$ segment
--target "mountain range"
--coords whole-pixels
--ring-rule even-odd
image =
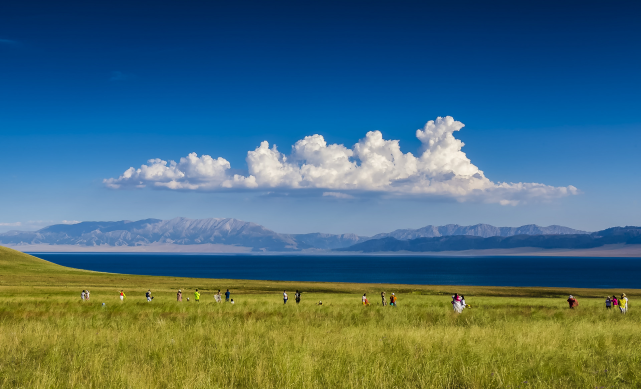
[[[627,245],[641,245],[641,227],[616,227],[588,234],[538,235],[529,235],[495,236],[489,237],[462,235],[456,235],[405,240],[400,240],[393,237],[386,237],[378,239],[373,239],[345,248],[335,249],[341,251],[351,251],[367,253],[380,252],[396,252],[400,251],[415,252],[430,252],[499,249],[529,248],[552,249],[590,249],[610,245],[622,244]]]
[[[135,221],[96,222],[91,221],[74,224],[61,224],[49,226],[36,231],[10,231],[0,235],[0,244],[15,246],[26,245],[61,245],[97,248],[101,247],[146,246],[154,244],[177,245],[191,245],[212,244],[247,247],[255,251],[293,251],[342,249],[350,247],[362,247],[358,245],[387,239],[391,242],[398,241],[413,241],[418,238],[428,238],[458,236],[483,238],[494,237],[507,237],[525,235],[587,235],[587,232],[560,226],[541,227],[536,225],[529,225],[518,227],[496,227],[485,224],[470,226],[449,225],[443,226],[428,226],[414,230],[406,229],[365,237],[354,234],[328,234],[320,233],[298,234],[285,234],[276,232],[254,223],[228,218],[191,219],[179,217],[170,220],[150,219]]]
[[[544,227],[536,225],[526,225],[519,227],[497,227],[486,224],[479,224],[471,226],[462,226],[455,224],[449,224],[444,226],[437,226],[429,225],[425,227],[417,229],[401,229],[388,233],[383,233],[373,236],[372,239],[380,239],[390,237],[400,240],[407,240],[426,237],[437,237],[459,235],[475,236],[484,238],[497,236],[506,237],[518,235],[554,235],[577,234],[588,234],[588,232],[577,230],[571,228],[555,225]]]

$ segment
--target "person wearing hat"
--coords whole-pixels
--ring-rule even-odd
[[[618,299],[618,303],[619,307],[621,313],[624,314],[626,313],[626,306],[627,302],[625,298],[625,294],[622,294],[620,299]]]
[[[578,301],[571,295],[570,295],[567,301],[569,304],[569,308],[572,309],[573,309],[579,305]]]
[[[177,300],[178,302],[182,302],[182,292],[180,289],[177,293]]]
[[[396,307],[397,305],[396,306],[397,296],[396,298],[395,293],[392,293],[391,297],[390,295],[390,304],[388,305]]]

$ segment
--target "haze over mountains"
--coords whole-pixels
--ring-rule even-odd
[[[531,235],[526,234],[507,236],[494,236],[485,238],[480,236],[458,235],[435,237],[424,237],[407,240],[400,240],[390,236],[379,239],[372,239],[346,248],[336,249],[342,251],[350,251],[366,253],[381,252],[396,252],[400,251],[413,252],[434,252],[472,250],[487,250],[525,248],[554,249],[567,249],[571,250],[584,249],[591,249],[608,245],[641,245],[641,227],[616,227],[588,234]]]
[[[553,235],[576,234],[587,234],[588,232],[556,225],[545,227],[534,225],[527,225],[519,227],[497,227],[486,224],[479,224],[471,226],[462,226],[455,224],[450,224],[443,226],[435,226],[431,225],[418,229],[401,229],[388,233],[383,233],[373,236],[372,239],[379,239],[388,237],[392,237],[399,240],[407,240],[425,237],[436,237],[458,235],[476,236],[486,238],[488,237],[499,236],[505,237],[517,235]]]
[[[414,230],[408,229],[379,234],[372,237],[364,237],[353,234],[327,234],[321,233],[299,234],[284,234],[275,232],[257,224],[229,218],[190,219],[185,218],[175,218],[170,220],[148,219],[136,221],[98,222],[83,222],[71,225],[63,224],[49,226],[36,231],[10,231],[0,235],[0,244],[15,246],[24,245],[62,245],[97,248],[102,247],[131,247],[148,246],[154,244],[177,245],[193,245],[212,244],[247,247],[255,251],[313,251],[345,248],[374,239],[389,238],[400,241],[421,238],[454,236],[491,237],[507,237],[519,235],[561,235],[566,234],[581,235],[587,232],[560,226],[543,227],[532,225],[517,227],[496,227],[485,224],[470,226],[449,225],[443,226],[428,226]]]

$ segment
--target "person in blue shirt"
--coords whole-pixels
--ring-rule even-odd
[[[229,302],[230,300],[230,292],[228,288],[225,294],[226,298],[226,302]]]

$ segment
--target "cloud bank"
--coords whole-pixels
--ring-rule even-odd
[[[556,187],[538,183],[496,183],[485,177],[484,173],[470,161],[462,150],[464,143],[454,137],[454,133],[465,125],[449,116],[427,122],[423,129],[416,130],[416,137],[423,143],[419,156],[402,152],[398,140],[385,140],[380,131],[372,131],[350,148],[337,144],[328,145],[322,135],[307,136],[294,144],[289,155],[280,152],[276,146],[264,141],[254,150],[247,153],[248,176],[229,174],[230,164],[226,159],[192,153],[176,162],[152,159],[137,169],[130,167],[120,177],[105,179],[103,184],[114,189],[131,187],[142,188],[149,186],[178,190],[221,190],[234,188],[253,189],[329,189],[322,195],[337,198],[352,198],[347,192],[378,192],[392,195],[435,196],[453,198],[459,201],[480,201],[510,205],[536,200],[547,200],[577,194],[578,190],[574,186]]]
[[[55,221],[53,220],[36,220],[38,221],[15,222],[0,222],[0,232],[12,230],[29,231],[33,231],[38,230],[45,227],[56,224],[75,224],[80,223],[80,221],[70,220]]]

